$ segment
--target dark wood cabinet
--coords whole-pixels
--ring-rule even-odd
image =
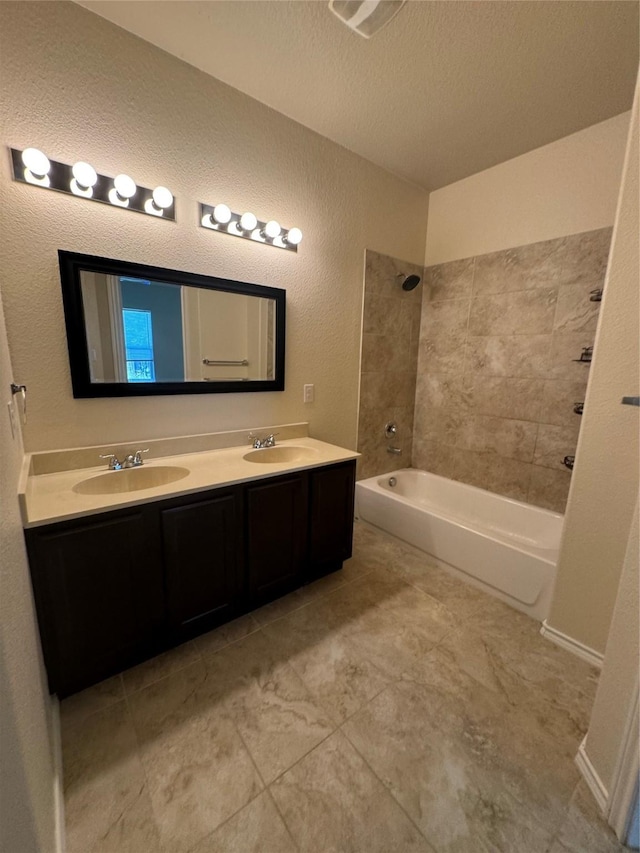
[[[354,506],[355,472],[355,461],[313,470],[310,474],[309,517],[309,548],[308,569],[311,580],[341,568],[343,561],[351,557],[352,550]]]
[[[162,536],[166,575],[168,628],[173,639],[178,642],[200,633],[234,617],[238,612],[243,583],[242,523],[242,490],[237,489],[215,491],[208,499],[193,500],[161,511]]]
[[[355,463],[351,461],[194,494],[25,530],[35,600],[50,689],[62,697],[73,693],[336,569],[351,555],[355,472]]]
[[[164,594],[160,551],[155,518],[144,510],[114,514],[28,531],[27,541],[45,661],[52,690],[65,695],[123,669],[160,650],[164,631]]]
[[[246,487],[247,523],[247,556],[250,600],[255,605],[279,596],[303,584],[307,543],[307,500],[308,481],[306,472],[261,482]]]

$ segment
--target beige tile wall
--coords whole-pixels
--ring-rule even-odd
[[[410,466],[412,457],[412,435],[416,376],[423,284],[409,292],[402,290],[400,275],[416,274],[423,277],[423,268],[367,250],[365,261],[365,285],[358,437],[358,451],[363,455],[358,461],[358,477],[363,478]],[[396,438],[390,441],[384,436],[384,426],[389,421],[395,421],[399,429]],[[387,446],[401,447],[402,455],[393,455],[387,452]]]
[[[571,476],[561,460],[575,452],[581,417],[573,412],[574,402],[583,401],[590,367],[574,362],[584,346],[593,345],[599,306],[589,300],[590,291],[603,285],[612,230],[608,228],[429,267],[425,274],[418,360],[412,465],[563,513]]]

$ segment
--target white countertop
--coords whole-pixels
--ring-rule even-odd
[[[76,493],[72,488],[83,481],[107,472],[106,465],[42,474],[26,474],[22,479],[19,496],[24,528],[30,528],[164,499],[275,476],[289,472],[309,469],[358,458],[359,453],[307,437],[300,437],[277,442],[276,447],[306,447],[316,452],[313,460],[257,464],[242,458],[252,449],[245,445],[145,460],[143,468],[177,466],[189,469],[189,474],[184,478],[165,485],[116,494],[89,495]],[[108,476],[118,476],[119,472],[111,472]]]

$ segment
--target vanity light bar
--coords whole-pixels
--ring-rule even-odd
[[[200,203],[200,224],[204,228],[270,245],[293,252],[297,252],[298,246],[302,239],[302,231],[298,228],[284,229],[276,220],[262,221],[258,220],[253,213],[246,212],[242,214],[235,213],[225,204],[218,204],[214,206]]]
[[[138,185],[127,174],[120,174],[114,178],[100,174],[88,163],[79,160],[71,166],[48,158],[43,152],[35,148],[21,150],[10,148],[11,154],[14,180],[34,185],[98,202],[170,220],[175,222],[175,200],[172,194],[166,187],[158,186],[152,190]]]

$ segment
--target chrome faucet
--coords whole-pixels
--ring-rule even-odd
[[[131,454],[126,456],[122,463],[122,467],[126,469],[127,468],[137,467],[143,464],[142,454],[149,452],[149,448],[142,450],[137,450],[135,454]]]
[[[261,449],[275,446],[276,442],[274,437],[279,433],[272,433],[267,436],[263,438],[257,437],[250,433],[248,439],[254,449]]]
[[[109,460],[108,465],[108,469],[111,471],[121,470],[122,465],[115,454],[107,454],[105,455],[99,455],[99,459],[105,459]]]
[[[142,454],[149,452],[149,448],[142,450],[138,450],[133,454],[127,455],[121,463],[117,456],[113,454],[100,455],[99,458],[109,460],[108,465],[108,469],[111,471],[115,471],[127,468],[137,467],[143,464]]]

